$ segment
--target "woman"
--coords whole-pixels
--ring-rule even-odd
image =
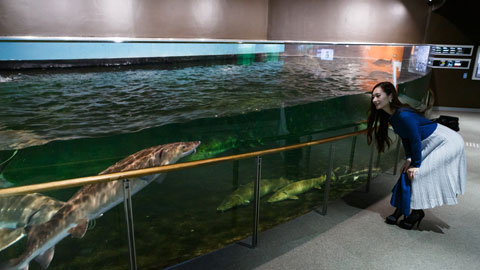
[[[378,151],[383,152],[386,146],[390,147],[392,142],[388,135],[388,123],[392,125],[394,132],[400,136],[405,151],[406,159],[400,171],[406,172],[411,182],[411,197],[410,206],[413,211],[398,224],[403,228],[410,229],[415,225],[419,226],[425,215],[423,209],[431,208],[445,204],[450,205],[457,203],[457,195],[465,193],[466,175],[466,164],[463,139],[458,133],[444,126],[431,121],[422,116],[409,106],[400,102],[394,85],[389,82],[381,82],[373,87],[371,103],[367,126],[367,141],[369,145],[372,141],[373,133]],[[387,224],[396,224],[402,214],[402,210],[397,208],[394,213],[386,218]]]

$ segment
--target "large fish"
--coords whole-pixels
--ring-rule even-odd
[[[369,173],[369,169],[365,167],[365,169],[343,174],[335,174],[337,175],[337,179],[339,182],[356,181],[360,179],[365,179],[367,178]],[[372,179],[373,178],[380,173],[380,169],[378,168],[372,168],[371,175]]]
[[[25,232],[24,228],[29,225],[41,224],[49,220],[64,204],[64,202],[36,193],[32,193],[25,195],[19,195],[4,197],[0,197],[0,251],[10,246],[25,236]]]
[[[25,236],[25,232],[24,227],[30,225],[39,224],[47,221],[63,206],[63,202],[57,200],[37,193],[31,193],[33,194],[11,196],[5,197],[0,197],[0,251],[5,249]],[[14,185],[4,178],[3,173],[8,164],[12,161],[13,157],[17,154],[18,150],[16,150],[8,159],[0,163],[0,188],[6,188]]]
[[[310,179],[297,181],[290,184],[280,189],[273,194],[268,200],[268,202],[276,202],[288,199],[298,199],[297,195],[302,194],[308,191],[313,188],[320,189],[322,188],[322,184],[326,181],[326,175],[324,175],[319,177]]]
[[[20,257],[10,260],[7,264],[0,266],[0,269],[28,269],[30,261],[34,259],[46,270],[53,257],[55,245],[68,235],[78,238],[82,238],[86,232],[88,221],[93,220],[123,201],[124,191],[123,181],[111,181],[106,183],[91,184],[83,187],[69,199],[49,221],[39,225],[27,226],[25,229],[27,233],[27,246],[25,251]],[[145,149],[129,156],[99,173],[105,174],[166,165],[175,163],[181,158],[193,153],[201,142],[182,142],[166,144]],[[133,195],[153,181],[161,182],[164,178],[165,174],[161,173],[130,179],[130,191]]]
[[[223,200],[221,204],[217,207],[217,211],[225,211],[237,206],[246,205],[252,201],[254,197],[254,182],[251,182],[239,187]],[[282,177],[278,179],[261,179],[260,184],[260,197],[275,191],[293,182]]]
[[[0,251],[5,249],[25,236],[25,232],[24,227],[30,225],[39,224],[47,221],[63,206],[63,202],[57,200],[37,193],[31,193],[33,194],[11,196],[5,197],[0,197]],[[18,150],[16,150],[8,159],[0,163],[0,188],[5,188],[13,185],[4,178],[3,172],[12,159],[17,154]]]
[[[6,160],[1,163],[0,164],[0,188],[6,188],[12,186],[13,186],[13,184],[7,181],[3,174],[4,171],[8,164],[12,161],[13,157],[17,154],[18,150],[15,150],[13,154]]]

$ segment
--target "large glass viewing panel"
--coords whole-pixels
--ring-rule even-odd
[[[88,222],[85,234],[81,239],[70,236],[64,238],[54,247],[53,259],[47,269],[127,269],[129,264],[127,233],[125,223],[124,206],[122,204],[104,213],[103,217]],[[62,226],[50,219],[59,209],[66,209],[66,203],[69,199],[78,189],[65,189],[48,192],[36,193],[6,197],[0,197],[0,224],[3,228],[0,228],[0,245],[4,245],[11,240],[15,233],[13,229],[22,230],[28,226],[43,226],[47,233],[52,233]],[[9,247],[0,251],[0,262],[5,263],[10,262],[14,258],[19,258],[25,255],[30,251],[44,250],[45,245],[39,245],[39,249],[26,250],[27,242],[26,236]],[[31,240],[43,241],[47,238],[45,234],[35,233]],[[32,260],[29,269],[43,269],[38,263]]]
[[[224,246],[251,236],[253,219],[253,204],[238,200],[242,198],[253,202],[253,185],[248,185],[254,181],[256,172],[255,158],[236,161],[232,161],[189,169],[170,172],[162,185],[153,183],[145,190],[145,194],[133,198],[137,259],[138,269],[157,269],[166,267],[218,249]],[[227,207],[240,202],[242,207],[235,211],[228,211]],[[227,197],[238,188],[243,189],[233,196]]]
[[[166,65],[155,65],[0,72],[0,99],[2,106],[0,113],[0,187],[20,186],[99,174],[104,170],[129,155],[152,146],[181,141],[202,141],[196,152],[178,162],[225,156],[290,145],[347,133],[363,129],[369,104],[371,87],[379,81],[397,81],[403,95],[421,103],[428,88],[425,77],[429,74],[410,73],[407,67],[412,46],[286,44],[284,53],[277,54],[254,55],[242,54],[231,58],[190,62],[176,62]],[[161,184],[152,183],[133,197],[137,260],[140,268],[167,267],[244,239],[251,235],[253,205],[246,199],[234,207],[225,206],[224,201],[236,196],[235,191],[242,188],[247,195],[256,172],[255,158],[170,172]],[[90,224],[82,239],[65,238],[59,242],[50,269],[83,268],[125,269],[128,265],[128,249],[123,208],[121,203]],[[319,178],[326,174],[330,145],[326,144],[263,156],[261,181],[279,188],[283,181],[287,183]],[[364,135],[335,142],[334,169],[339,181],[331,180],[330,199],[337,198],[366,184],[364,171],[369,165],[371,147],[367,146]],[[274,190],[262,196],[260,204],[260,230],[265,230],[314,209],[323,203],[324,189],[318,186],[297,195],[298,199],[267,202]],[[23,239],[0,252],[1,263],[17,256],[23,252],[27,240]],[[395,151],[393,147],[378,159],[374,166],[386,171],[393,166]],[[57,200],[67,201],[77,189],[69,189],[46,193]],[[107,265],[98,263],[102,256],[110,258]],[[32,261],[30,269],[39,269],[39,265]]]

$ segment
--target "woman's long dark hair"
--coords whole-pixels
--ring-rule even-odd
[[[388,135],[388,129],[389,125],[388,123],[390,115],[383,110],[384,109],[377,110],[371,99],[367,124],[367,143],[371,145],[372,139],[372,135],[375,131],[374,137],[376,142],[377,148],[379,152],[384,152],[385,146],[390,147],[392,141]],[[380,87],[388,95],[386,96],[392,95],[392,100],[390,103],[390,107],[395,110],[402,107],[408,107],[415,111],[416,111],[408,105],[403,103],[398,99],[398,95],[395,87],[392,83],[388,82],[381,82],[372,87],[372,93],[375,88]]]

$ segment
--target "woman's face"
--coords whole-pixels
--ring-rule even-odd
[[[373,90],[372,95],[372,102],[375,106],[377,110],[384,109],[390,109],[390,99],[391,97],[387,95],[381,87],[377,87]]]

